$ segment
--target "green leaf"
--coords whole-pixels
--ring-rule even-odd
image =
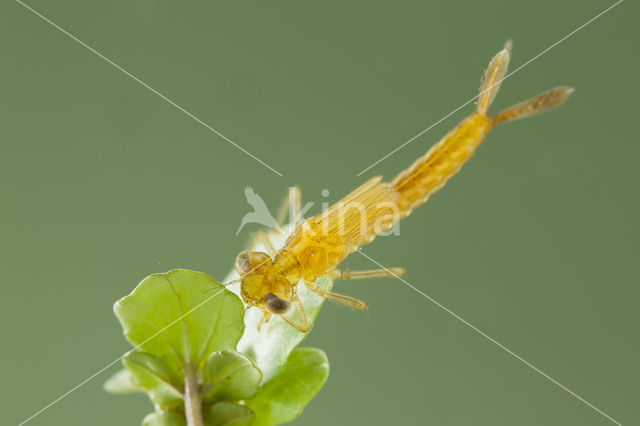
[[[183,376],[176,374],[176,368],[171,366],[167,361],[149,354],[140,352],[131,352],[126,355],[123,360],[123,364],[131,373],[136,384],[146,390],[156,406],[165,409],[182,406],[183,402],[182,395],[182,390],[184,387],[184,381]]]
[[[185,418],[181,414],[170,412],[156,412],[148,415],[143,419],[142,426],[186,426],[186,422]]]
[[[204,416],[204,422],[205,426],[249,426],[253,419],[253,412],[248,407],[228,402],[219,402],[212,407]]]
[[[297,348],[292,352],[280,373],[260,387],[255,397],[247,401],[247,406],[252,409],[255,415],[255,419],[251,426],[266,426],[275,425],[291,421],[301,414],[304,407],[322,387],[328,377],[329,369],[328,360],[324,351],[314,348]]]
[[[206,403],[214,403],[220,401],[233,401],[247,399],[255,395],[258,386],[262,377],[261,373],[247,357],[235,351],[220,351],[212,354],[208,359],[203,370],[203,401]]]
[[[234,350],[244,328],[242,319],[244,308],[239,298],[227,291],[218,283],[203,273],[180,269],[161,274],[154,274],[144,279],[131,294],[116,302],[114,310],[124,329],[125,335],[132,344],[142,351],[170,360],[175,365],[182,365],[187,362],[199,368],[212,352],[220,350]]]
[[[138,392],[142,392],[146,391],[141,387],[137,385],[133,376],[130,371],[125,368],[117,372],[106,381],[103,386],[104,390],[110,393],[116,394],[120,394]]]
[[[317,349],[294,349],[305,336],[276,316],[257,333],[257,326],[262,314],[254,309],[245,315],[244,305],[238,297],[204,274],[186,270],[174,270],[163,274],[154,274],[144,279],[133,292],[116,303],[114,310],[123,327],[125,335],[135,348],[122,359],[127,370],[119,372],[105,384],[105,388],[113,392],[147,391],[158,411],[147,416],[142,424],[150,426],[184,426],[186,421],[182,412],[185,368],[196,369],[205,425],[266,426],[293,420],[320,389],[328,377],[328,363],[325,354]],[[324,300],[303,286],[299,286],[298,293],[310,322],[314,320]],[[318,281],[322,288],[330,290],[332,282],[324,277]],[[266,377],[254,363],[267,371]],[[248,356],[235,351],[236,347],[245,352]],[[289,315],[298,315],[293,310]],[[245,320],[248,328],[244,329]]]

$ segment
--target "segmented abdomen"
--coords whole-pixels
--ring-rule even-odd
[[[286,242],[284,249],[296,257],[300,265],[303,278],[310,281],[333,271],[344,258],[361,246],[373,240],[376,236],[390,229],[394,223],[408,215],[413,208],[425,202],[428,197],[442,187],[461,167],[472,155],[491,127],[491,120],[486,115],[475,113],[464,120],[411,166],[399,174],[392,182],[383,182],[381,176],[373,177],[341,200],[320,214],[307,220],[304,224],[298,227]]]
[[[435,145],[423,156],[419,158],[408,168],[396,176],[391,182],[392,187],[402,196],[397,205],[402,213],[402,217],[406,217],[413,209],[427,200],[429,196],[441,188],[454,175],[459,171],[462,166],[473,154],[475,150],[483,140],[493,124],[491,119],[484,114],[474,113],[468,117],[452,130],[439,142]]]

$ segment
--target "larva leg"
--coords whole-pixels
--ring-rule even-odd
[[[290,187],[288,196],[280,207],[277,219],[278,226],[283,226],[288,213],[290,212],[293,214],[289,215],[289,220],[298,224],[300,211],[301,211],[301,192],[298,186]]]
[[[297,225],[298,216],[301,209],[301,193],[299,188],[297,186],[290,188],[288,196],[282,204],[279,210],[277,221],[278,227],[267,231],[260,231],[255,234],[249,245],[250,248],[254,248],[257,243],[262,243],[270,256],[274,255],[276,251],[271,242],[270,237],[271,235],[280,233],[280,231],[291,205],[293,208],[292,212],[293,216],[292,221],[295,220]]]
[[[325,290],[319,287],[317,283],[313,282],[309,282],[305,281],[305,285],[312,291],[324,298],[329,299],[338,303],[358,309],[365,312],[368,308],[368,304],[365,302],[355,298],[348,296],[328,291]]]
[[[288,318],[284,314],[279,316],[292,327],[302,333],[307,333],[310,329],[309,322],[301,302],[296,294],[293,299],[293,303],[297,314],[298,314],[298,321],[294,321]]]
[[[250,243],[249,247],[253,249],[257,243],[262,243],[266,250],[268,255],[273,256],[276,252],[276,251],[271,242],[269,238],[269,232],[259,231],[254,236]]]
[[[359,271],[341,270],[337,270],[330,276],[334,279],[350,280],[359,279],[364,279],[380,277],[402,277],[405,273],[405,269],[398,267],[389,268],[381,269]]]
[[[263,316],[260,320],[257,326],[258,331],[260,331],[262,325],[268,323],[270,319],[272,314],[269,312],[263,309],[262,312],[263,312]]]

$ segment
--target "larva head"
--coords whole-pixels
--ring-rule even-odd
[[[267,254],[260,252],[243,251],[236,257],[236,269],[241,278],[241,294],[245,303],[252,306],[263,308],[274,314],[283,314],[289,311],[294,294],[294,289],[299,279],[299,274],[296,261],[294,273],[289,269],[283,269],[283,265],[288,267],[291,262],[287,252],[281,252],[272,260]],[[295,279],[292,284],[290,277]]]

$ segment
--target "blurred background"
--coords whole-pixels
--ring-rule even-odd
[[[363,175],[356,174],[475,95],[484,68],[508,37],[514,40],[513,70],[614,3],[610,1],[352,1],[215,2],[30,0],[29,5],[283,174],[278,176],[14,1],[1,4],[0,190],[2,290],[0,304],[2,424],[15,425],[129,349],[111,307],[146,275],[179,267],[200,270],[222,280],[258,225],[249,225],[234,235],[248,207],[243,188],[250,185],[275,209],[291,185],[300,185],[304,200],[316,203],[311,213],[319,213],[324,188],[333,202],[375,173],[390,178],[413,161],[474,108],[468,105]],[[494,111],[559,84],[577,88],[569,102],[553,112],[497,128],[460,175],[400,225],[400,237],[379,238],[364,251],[383,265],[407,267],[406,280],[623,424],[640,423],[638,272],[640,145],[637,140],[638,60],[637,5],[627,0],[508,79],[495,102]],[[388,425],[605,425],[613,423],[396,279],[336,283],[336,290],[367,300],[372,308],[365,314],[328,302],[305,344],[326,350],[332,367],[329,381],[297,421],[305,425]],[[113,396],[102,391],[102,384],[118,367],[114,366],[31,421],[30,425],[136,425],[153,408],[145,396]],[[374,267],[366,258],[355,255],[345,263],[351,269]]]

